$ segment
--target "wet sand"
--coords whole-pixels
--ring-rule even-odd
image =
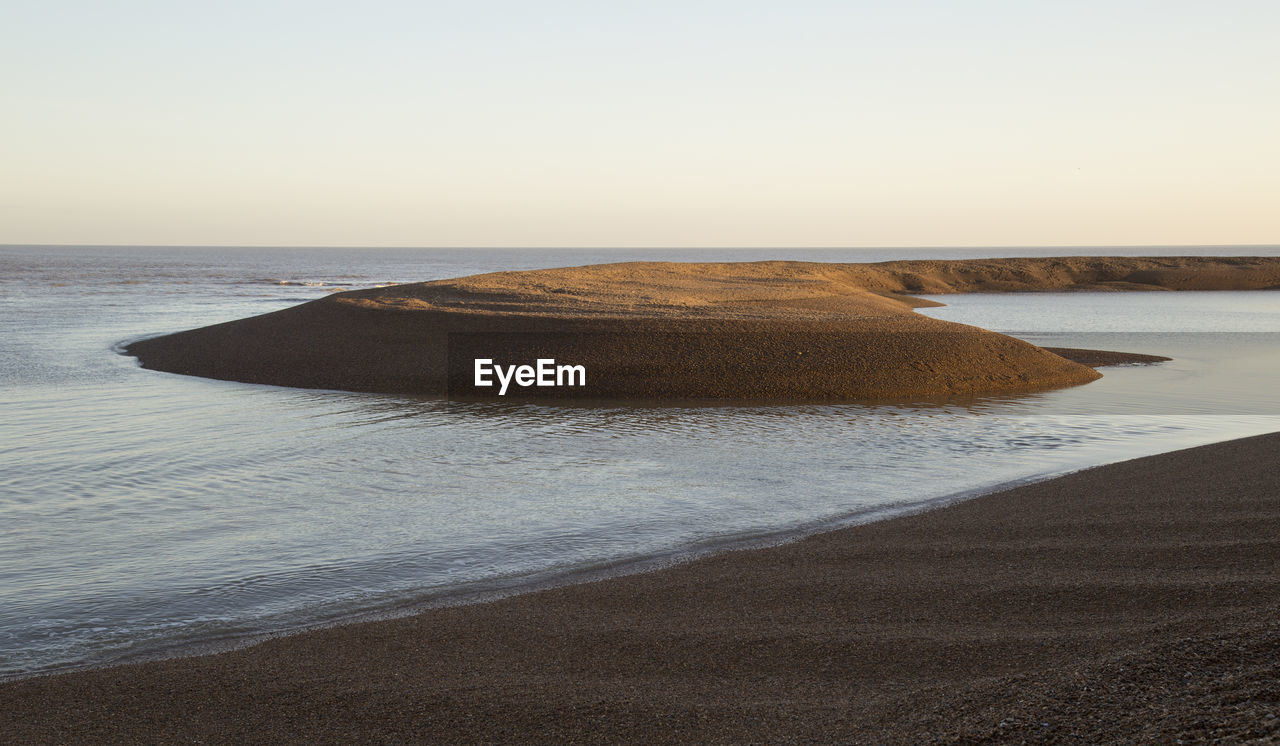
[[[1068,360],[1095,368],[1126,365],[1148,365],[1170,361],[1168,357],[1148,354],[1101,350],[1074,348],[1044,347],[1044,349]]]
[[[483,604],[433,610],[411,617],[303,633],[228,653],[36,678],[0,685],[0,730],[10,742],[701,742],[1042,742],[1129,743],[1140,740],[1280,737],[1280,433],[1107,465],[912,516],[834,531],[778,547],[725,553],[655,572],[542,591]]]

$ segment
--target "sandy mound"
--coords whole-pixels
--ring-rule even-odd
[[[920,397],[1038,389],[1084,383],[1099,377],[1092,369],[1008,336],[919,316],[910,309],[929,302],[894,294],[1100,288],[1218,289],[1280,287],[1280,258],[1076,258],[828,264],[796,262],[716,263],[627,263],[484,275],[342,293],[279,312],[134,343],[127,348],[149,368],[214,378],[300,387],[460,396],[495,396],[498,388],[474,388],[474,359],[491,359],[502,365],[533,364],[541,357],[585,367],[585,386],[510,388],[509,397],[560,398],[826,400]]]

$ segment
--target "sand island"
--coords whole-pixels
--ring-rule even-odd
[[[921,316],[913,308],[936,304],[911,295],[983,292],[1275,289],[1280,286],[1280,257],[1062,257],[967,260],[917,260],[861,264],[778,261],[739,263],[639,262],[489,274],[339,293],[273,313],[135,342],[126,348],[146,368],[219,379],[299,387],[432,395],[488,393],[467,389],[473,360],[484,358],[509,364],[556,358],[589,370],[586,386],[522,390],[521,394],[556,398],[665,400],[715,399],[820,401],[943,396],[1038,390],[1087,383],[1101,376],[1091,367],[1142,358],[1078,350],[1048,350],[1002,334]]]

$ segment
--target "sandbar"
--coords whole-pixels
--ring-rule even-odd
[[[1138,290],[1272,289],[1280,286],[1280,257],[1062,257],[1054,258],[890,262],[866,264],[796,262],[702,263],[638,262],[492,274],[339,293],[273,313],[135,342],[125,348],[147,368],[219,379],[310,388],[434,395],[491,395],[470,387],[470,361],[484,358],[515,364],[545,358],[586,367],[586,386],[525,389],[518,393],[528,398],[821,401],[932,397],[1027,391],[1083,384],[1100,377],[1091,367],[1006,335],[921,316],[912,309],[933,303],[909,294],[1067,290]]]

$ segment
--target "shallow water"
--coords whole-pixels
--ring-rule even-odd
[[[929,252],[688,251],[684,252],[139,249],[0,249],[0,675],[100,664],[414,605],[442,595],[550,577],[901,510],[969,490],[1163,450],[1280,429],[1280,408],[1273,380],[1280,344],[1280,295],[1263,293],[1039,294],[1023,296],[947,296],[929,315],[1010,331],[1039,343],[1148,352],[1176,357],[1171,364],[1115,369],[1088,386],[1018,397],[871,405],[667,407],[473,403],[246,385],[146,371],[113,350],[123,340],[266,312],[341,289],[499,270],[637,259],[707,260],[785,258],[856,261],[923,256],[991,256],[992,250]]]
[[[1035,395],[1029,400],[1043,403],[1055,412],[1160,415],[1280,414],[1280,386],[1276,385],[1280,361],[1280,293],[1273,291],[981,294],[927,296],[947,306],[919,310],[926,315],[1010,334],[1042,346],[1114,350],[1167,356],[1174,360],[1156,365],[1104,367],[1104,378],[1089,385]]]

